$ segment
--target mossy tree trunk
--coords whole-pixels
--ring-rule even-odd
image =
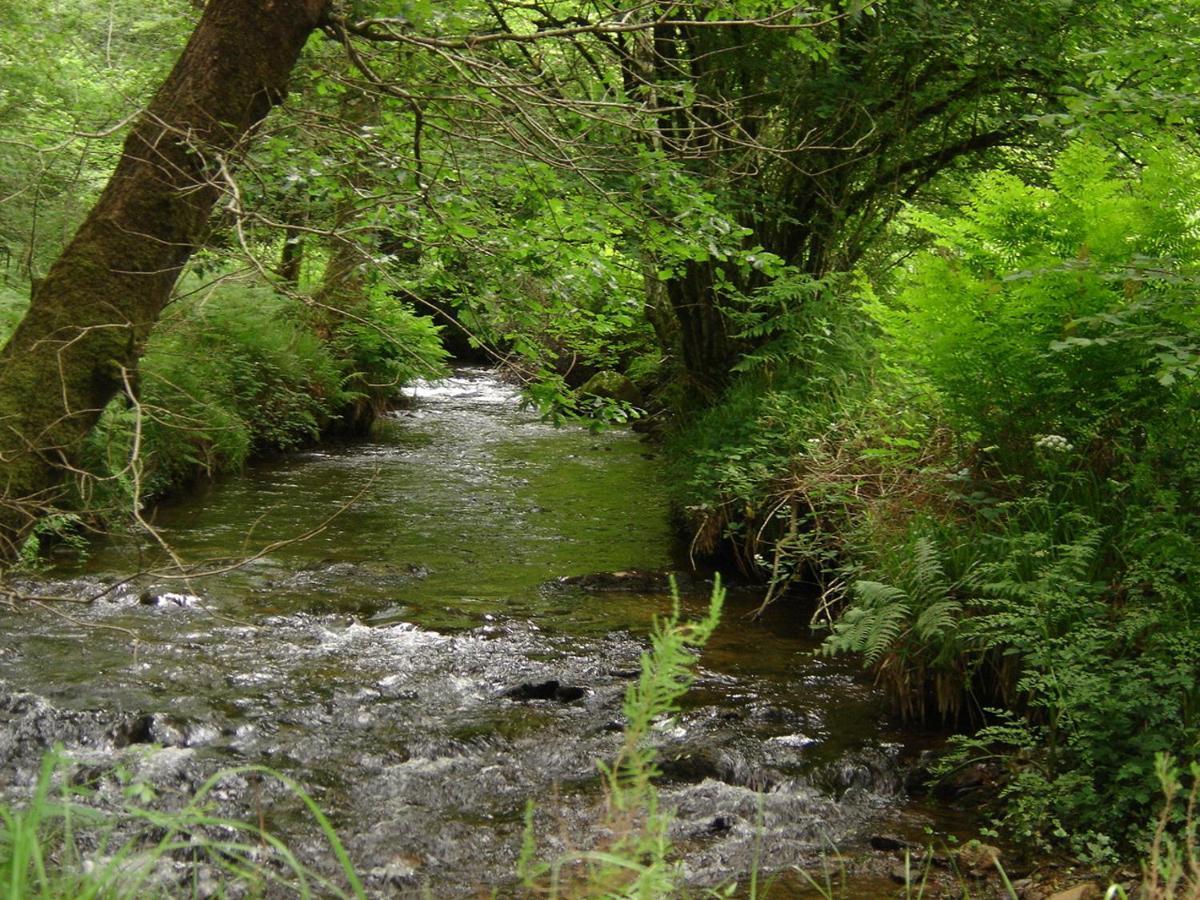
[[[665,282],[665,291],[677,324],[674,330],[679,346],[680,356],[693,396],[703,404],[713,401],[727,381],[733,359],[733,346],[720,305],[713,262],[686,261],[682,273]]]
[[[326,12],[330,0],[208,0],[198,26],[172,71],[125,140],[122,154],[105,190],[68,246],[33,292],[28,312],[0,354],[0,559],[12,559],[37,517],[53,507],[89,430],[135,369],[147,337],[223,191],[230,167],[259,123],[285,96],[288,77],[305,43]]]
[[[288,228],[285,233],[285,240],[281,251],[277,274],[285,286],[293,290],[298,289],[304,262],[304,239],[301,232]]]

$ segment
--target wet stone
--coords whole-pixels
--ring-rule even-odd
[[[957,860],[960,867],[974,876],[983,876],[998,867],[1002,852],[994,846],[982,843],[977,840],[970,840],[957,851]]]
[[[146,590],[137,597],[139,605],[167,609],[189,609],[198,608],[204,605],[201,598],[192,594],[164,591]]]
[[[211,744],[222,737],[221,729],[209,723],[182,721],[164,713],[153,713],[139,716],[128,722],[117,726],[112,733],[114,745],[119,748],[134,745],[155,745],[184,748]]]
[[[558,680],[548,680],[543,682],[522,684],[504,691],[503,696],[515,701],[524,702],[539,700],[555,701],[561,703],[572,703],[581,699],[588,693],[586,688],[578,686],[563,685]]]
[[[726,832],[732,829],[736,824],[736,819],[732,817],[723,815],[718,815],[708,824],[707,831],[712,834],[718,834]]]
[[[869,844],[873,849],[881,851],[896,851],[917,849],[917,845],[913,843],[892,835],[872,835],[869,840]]]
[[[185,741],[182,729],[169,718],[160,714],[149,714],[138,717],[128,724],[127,728],[120,728],[114,736],[118,747],[139,744],[159,744],[165,746],[183,746]]]

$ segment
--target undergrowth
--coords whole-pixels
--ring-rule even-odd
[[[1081,143],[1065,152],[1045,186],[995,172],[977,181],[969,205],[956,214],[910,216],[932,243],[886,292],[860,288],[847,302],[872,318],[875,336],[864,355],[835,360],[838,373],[826,377],[820,358],[797,358],[791,369],[749,374],[734,385],[720,404],[684,429],[671,448],[700,551],[725,547],[749,573],[768,582],[768,603],[796,582],[816,582],[815,625],[829,629],[825,652],[857,654],[904,716],[953,722],[967,732],[948,765],[987,760],[998,785],[997,827],[1030,847],[1069,852],[1090,863],[1111,864],[1149,846],[1154,829],[1146,825],[1160,788],[1155,756],[1164,752],[1186,761],[1200,756],[1200,460],[1195,436],[1200,433],[1200,323],[1193,303],[1200,253],[1191,200],[1200,190],[1200,174],[1189,161],[1154,152],[1144,170],[1122,169],[1106,151]],[[1182,809],[1165,826],[1176,835]]]
[[[224,277],[205,285],[197,279],[185,279],[150,337],[136,376],[130,376],[123,393],[110,403],[88,439],[74,495],[63,504],[62,514],[43,519],[25,553],[27,561],[35,560],[44,544],[68,538],[83,524],[117,527],[144,504],[197,482],[240,470],[249,459],[306,445],[327,434],[362,430],[408,380],[443,372],[445,355],[432,322],[399,300],[373,292],[323,335],[301,297],[286,296],[254,278]],[[25,301],[13,290],[0,296],[0,327],[15,324]]]

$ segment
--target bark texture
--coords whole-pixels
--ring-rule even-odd
[[[678,341],[680,356],[690,389],[701,404],[711,402],[726,384],[733,359],[733,347],[720,306],[713,262],[686,261],[681,274],[667,281],[665,287],[677,324],[675,334]]]
[[[124,142],[123,153],[106,188],[67,248],[33,291],[29,311],[0,354],[0,558],[12,558],[37,517],[53,505],[83,441],[104,408],[132,375],[147,337],[183,267],[199,241],[228,174],[259,122],[285,97],[288,77],[305,43],[326,12],[330,0],[211,0],[178,62]]]

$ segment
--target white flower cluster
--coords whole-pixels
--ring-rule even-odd
[[[1036,448],[1050,452],[1058,452],[1063,453],[1068,452],[1074,449],[1072,445],[1064,436],[1053,434],[1039,436],[1033,444]]]

